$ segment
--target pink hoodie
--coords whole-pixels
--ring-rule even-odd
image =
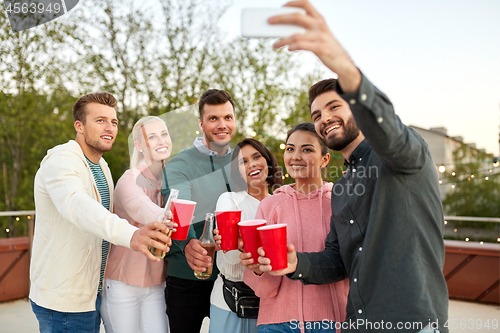
[[[328,320],[338,322],[344,321],[346,314],[346,305],[349,286],[347,279],[339,282],[326,285],[304,285],[299,281],[293,281],[286,277],[276,277],[265,273],[259,276],[249,270],[245,270],[244,282],[250,286],[261,299],[257,325],[289,322],[294,321],[303,322]],[[267,219],[267,224],[287,223],[287,240],[289,244],[293,244],[298,252],[318,252],[324,250],[326,237],[330,230],[331,204],[331,197],[332,183],[325,183],[322,187],[306,195],[294,190],[295,184],[283,186],[275,191],[273,195],[264,199],[259,206],[256,219]]]

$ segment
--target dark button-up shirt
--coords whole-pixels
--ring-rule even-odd
[[[339,281],[347,277],[351,280],[347,308],[347,317],[343,332],[417,332],[430,324],[438,323],[441,332],[447,332],[446,323],[448,312],[448,291],[442,271],[444,260],[444,243],[442,237],[444,221],[438,185],[438,175],[427,145],[420,135],[400,121],[387,97],[363,77],[361,85],[357,92],[347,94],[337,93],[350,104],[356,123],[365,136],[365,140],[360,143],[346,162],[347,171],[343,177],[336,182],[332,190],[332,208],[331,231],[327,237],[325,251],[317,253],[298,253],[298,266],[291,278],[300,280],[306,284],[321,284]]]

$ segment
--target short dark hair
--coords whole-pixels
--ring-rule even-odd
[[[87,94],[79,98],[75,103],[72,110],[73,114],[74,121],[81,121],[84,125],[85,123],[87,113],[86,106],[91,103],[96,103],[109,106],[116,110],[117,105],[117,101],[115,97],[111,94],[106,92],[98,92],[96,93]]]
[[[247,189],[247,184],[241,175],[239,169],[238,155],[241,149],[245,146],[250,145],[258,151],[265,159],[268,167],[268,175],[266,179],[268,186],[272,191],[277,188],[283,185],[282,172],[273,154],[259,141],[252,138],[246,138],[238,143],[233,152],[231,164],[231,176],[234,183],[233,191],[241,191]]]
[[[234,113],[234,103],[229,93],[223,90],[215,89],[210,89],[203,93],[199,100],[199,116],[202,120],[203,113],[203,109],[205,104],[210,105],[219,105],[227,103],[229,101],[233,108]]]
[[[314,84],[309,90],[309,109],[310,109],[313,102],[316,97],[324,93],[331,91],[337,92],[337,79],[336,79],[330,78],[332,79],[328,79],[322,80]]]
[[[316,131],[313,123],[299,123],[292,129],[287,132],[286,142],[288,142],[289,137],[295,132],[298,131],[302,131],[310,133],[314,135],[318,140],[320,144],[322,156],[325,156],[329,151],[329,149],[326,144]]]

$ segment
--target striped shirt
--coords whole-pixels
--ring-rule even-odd
[[[109,188],[106,180],[102,170],[99,165],[92,162],[85,156],[88,164],[92,172],[101,200],[102,205],[109,211],[110,205],[110,197]],[[98,291],[100,293],[102,290],[102,284],[104,276],[105,268],[110,246],[109,242],[103,239],[102,244],[102,257],[100,271],[100,275]]]

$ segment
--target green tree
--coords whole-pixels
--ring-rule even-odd
[[[0,185],[2,197],[0,204],[0,210],[14,211],[34,208],[33,195],[33,180],[40,161],[48,148],[68,138],[66,125],[68,101],[74,100],[62,85],[64,77],[62,67],[65,63],[57,48],[68,38],[68,32],[60,23],[54,22],[18,33],[13,33],[4,11],[0,11],[0,82],[0,162],[2,171]],[[11,236],[22,232],[23,227],[16,227],[14,218],[3,218],[1,222],[2,231],[9,228]]]
[[[298,57],[285,51],[274,51],[269,42],[237,38],[229,39],[220,31],[218,23],[231,1],[208,2],[199,0],[160,0],[147,6],[137,1],[88,0],[82,3],[73,14],[41,26],[18,33],[12,33],[4,11],[0,11],[0,160],[1,167],[0,178],[0,210],[21,210],[33,208],[33,177],[47,149],[75,137],[70,107],[79,95],[95,91],[109,91],[118,98],[119,132],[113,150],[104,155],[116,180],[129,165],[129,153],[128,137],[135,121],[145,115],[164,115],[173,137],[174,152],[191,145],[195,136],[199,135],[196,103],[201,93],[210,88],[225,89],[233,95],[239,124],[234,143],[255,132],[255,137],[265,143],[281,162],[283,151],[279,148],[288,128],[296,123],[309,120],[307,104],[307,89],[318,77],[313,75],[301,80],[299,74],[300,62]],[[0,225],[12,226],[12,219]]]
[[[454,166],[454,170],[447,171],[443,181],[455,187],[450,190],[443,201],[443,205],[446,213],[455,216],[494,217],[500,217],[500,181],[497,170],[493,166],[493,156],[473,148],[466,144],[462,144],[453,152]],[[492,223],[478,223],[473,226],[484,228],[492,228],[496,226]],[[463,222],[458,226],[469,226],[469,222]]]
[[[119,3],[108,0],[94,0],[81,7],[75,27],[78,42],[74,46],[84,60],[80,63],[82,75],[79,85],[85,89],[106,90],[116,95],[119,101],[120,130],[113,151],[105,155],[116,180],[128,166],[127,138],[134,122],[145,114],[159,115],[187,108],[190,116],[197,99],[206,89],[215,88],[227,90],[233,95],[238,119],[238,131],[235,142],[249,135],[254,130],[260,133],[283,133],[282,120],[294,106],[298,79],[294,79],[298,65],[291,54],[284,51],[273,51],[270,42],[259,42],[242,39],[225,39],[218,26],[219,21],[231,1],[208,2],[197,0],[160,0],[157,6],[146,7],[133,1]],[[190,120],[185,123],[166,123],[171,128],[191,136],[180,137],[179,141],[174,142],[175,147],[186,147],[192,144],[197,129]],[[267,142],[267,136],[256,137]]]
[[[108,91],[117,97],[120,122],[118,135],[112,152],[104,155],[116,180],[128,168],[129,162],[127,139],[134,123],[141,117],[147,115],[161,115],[171,111],[191,106],[196,102],[201,90],[200,84],[204,75],[207,47],[217,36],[217,21],[224,12],[227,2],[208,3],[200,1],[161,0],[148,6],[136,1],[117,2],[108,0],[93,0],[81,7],[73,23],[77,38],[73,46],[83,60],[75,66],[79,72],[87,73],[79,79],[79,86],[82,92],[90,90]],[[196,135],[190,120],[187,131],[192,135],[189,146]],[[171,124],[167,122],[171,130],[178,129],[179,124]],[[180,147],[185,142],[174,142],[174,147]]]
[[[288,113],[294,102],[295,87],[292,82],[293,72],[292,68],[297,65],[292,54],[283,50],[273,51],[270,41],[257,41],[238,38],[223,46],[218,48],[212,56],[212,72],[210,78],[213,86],[222,88],[230,92],[234,98],[239,126],[238,130],[241,137],[247,136],[254,130],[257,134],[256,138],[267,144],[269,137],[264,133],[281,133],[282,129],[281,117]]]
[[[1,144],[0,155],[2,163],[2,184],[0,184],[4,200],[0,204],[0,210],[13,211],[34,209],[33,191],[34,177],[39,165],[47,150],[58,144],[65,142],[74,137],[75,133],[72,124],[71,106],[76,100],[69,95],[55,91],[51,97],[45,94],[30,92],[26,92],[22,94],[10,94],[0,93],[0,146]],[[0,227],[2,231],[9,228],[11,236],[20,236],[26,234],[26,224],[17,223],[14,217],[3,219]]]

